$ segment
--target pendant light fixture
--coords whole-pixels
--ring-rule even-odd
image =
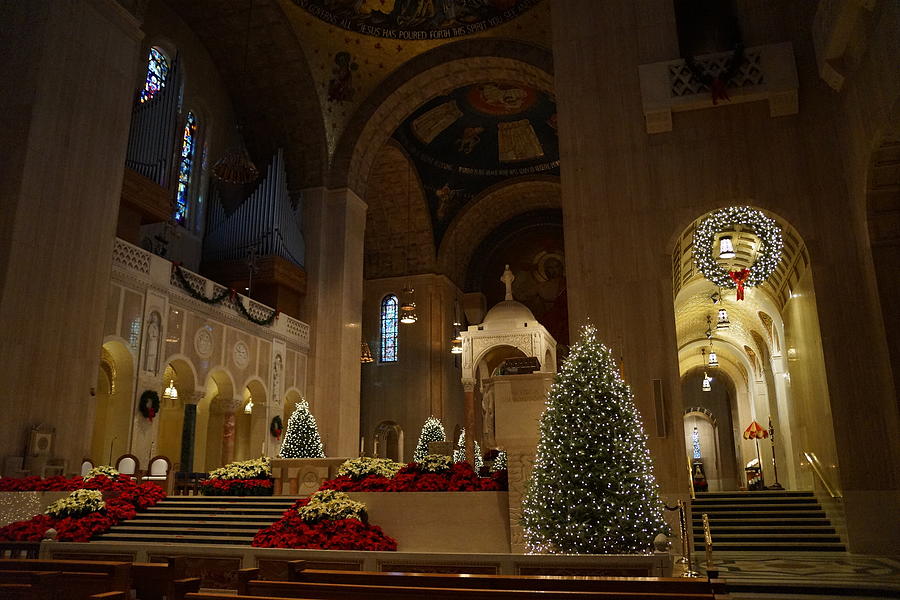
[[[240,126],[237,127],[239,140],[237,145],[226,152],[214,165],[212,169],[212,175],[218,180],[225,183],[239,185],[244,185],[254,182],[259,176],[259,171],[252,161],[245,147]],[[247,73],[247,61],[249,45],[249,40],[252,22],[253,0],[249,0],[247,27],[245,37],[243,62],[241,78],[241,88],[243,88]]]
[[[451,354],[462,354],[463,351],[462,346],[462,341],[461,330],[462,326],[460,314],[460,308],[458,298],[454,302],[454,313],[455,315],[453,325],[454,336],[450,342],[450,350]]]
[[[730,326],[730,322],[728,316],[727,310],[724,308],[719,308],[718,313],[716,329],[728,329]]]
[[[174,381],[170,379],[170,383],[165,389],[163,394],[163,398],[169,400],[177,400],[178,396],[177,390],[174,385]]]
[[[360,359],[360,363],[365,364],[374,362],[374,357],[373,359],[372,353],[368,344],[365,340],[361,342]]]
[[[710,344],[710,349],[708,359],[708,366],[712,368],[719,366],[717,355],[714,348],[711,339]]]
[[[416,306],[414,293],[414,289],[408,282],[401,292],[400,305],[400,323],[405,324],[414,324],[417,320]],[[410,212],[411,214],[410,181],[410,171],[412,167],[408,167],[407,172],[407,235],[404,259],[405,263],[404,271],[408,273],[408,259],[410,248],[411,225]]]
[[[731,259],[735,257],[736,253],[734,249],[732,238],[730,235],[723,235],[719,241],[719,250],[720,248],[719,257],[721,259]]]
[[[244,413],[247,414],[252,414],[252,412],[254,405],[252,400],[252,396],[248,397],[248,401],[244,407]]]
[[[704,377],[702,382],[702,386],[701,388],[703,392],[711,392],[711,378],[704,371]]]

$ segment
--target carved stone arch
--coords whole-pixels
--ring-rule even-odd
[[[328,182],[330,189],[348,187],[364,198],[370,171],[381,149],[403,120],[417,108],[431,99],[468,84],[490,81],[512,81],[522,83],[553,95],[552,55],[548,50],[525,43],[494,39],[474,39],[445,44],[411,59],[378,86],[351,118],[337,145]]]
[[[507,181],[487,189],[470,201],[454,219],[443,237],[438,253],[437,262],[439,270],[458,285],[464,285],[467,270],[473,254],[481,241],[499,226],[520,215],[544,209],[561,209],[561,190],[559,178],[551,176],[540,176]]]

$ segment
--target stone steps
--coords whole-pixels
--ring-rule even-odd
[[[755,492],[723,492],[701,493],[691,502],[692,514],[691,522],[693,542],[699,552],[704,546],[702,514],[708,514],[714,551],[780,551],[825,552],[846,551],[838,534],[811,492],[783,491],[768,490]]]
[[[155,543],[176,543],[250,545],[256,533],[279,519],[294,503],[293,499],[281,497],[223,497],[178,496],[168,498],[140,513],[133,519],[115,526],[97,538],[100,542],[121,541]]]

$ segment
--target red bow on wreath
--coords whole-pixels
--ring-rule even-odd
[[[277,429],[274,431],[276,440],[280,440],[280,438],[282,431],[281,429]]]
[[[729,276],[736,285],[736,300],[744,300],[744,292],[745,282],[749,279],[750,270],[745,268],[738,271],[730,271]]]

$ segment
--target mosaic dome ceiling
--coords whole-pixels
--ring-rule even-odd
[[[536,4],[540,0],[291,0],[297,5],[328,24],[350,31],[381,38],[401,40],[443,40],[482,32],[502,24],[516,17]]]
[[[393,137],[405,150],[415,165],[425,190],[438,243],[452,219],[468,201],[482,191],[507,179],[526,176],[559,174],[559,152],[555,98],[541,91],[514,83],[489,82],[470,85],[433,99],[411,114],[394,133]]]

